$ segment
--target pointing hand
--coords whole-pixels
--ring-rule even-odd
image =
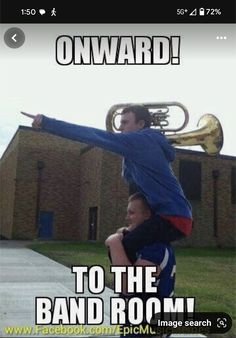
[[[33,127],[38,129],[42,127],[42,121],[43,115],[41,114],[33,115],[28,113],[22,112],[20,113],[22,114],[32,119],[33,119],[32,126]]]

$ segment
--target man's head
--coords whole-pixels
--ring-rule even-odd
[[[151,209],[145,197],[140,193],[135,193],[129,197],[128,202],[126,220],[128,224],[128,226],[134,228],[142,223],[146,220],[150,218],[152,213]]]
[[[149,128],[151,124],[151,118],[150,114],[148,110],[145,106],[141,105],[130,105],[128,106],[122,110],[121,114],[121,118],[119,130],[122,132],[132,131],[136,131],[145,128]]]

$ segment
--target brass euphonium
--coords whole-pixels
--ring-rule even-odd
[[[161,133],[172,132],[172,134],[165,135],[174,146],[189,146],[200,145],[206,153],[213,156],[219,154],[220,151],[223,145],[223,131],[219,121],[213,114],[205,114],[199,119],[198,124],[199,129],[184,133],[176,133],[185,128],[189,120],[189,113],[185,106],[178,102],[158,102],[156,103],[147,103],[141,104],[148,109],[152,118],[151,127],[157,128]],[[168,119],[169,115],[168,114],[171,106],[176,106],[183,110],[185,118],[183,124],[179,127],[174,129],[166,128],[169,124]],[[112,106],[109,110],[106,117],[106,129],[113,132],[118,130],[115,124],[116,117],[121,114],[120,110],[132,104],[118,104]]]

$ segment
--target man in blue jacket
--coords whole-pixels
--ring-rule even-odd
[[[142,224],[123,238],[123,244],[127,255],[132,263],[135,261],[135,253],[145,245],[158,241],[166,243],[177,240],[190,234],[192,226],[192,217],[191,206],[186,198],[180,185],[171,168],[170,163],[175,159],[175,150],[166,137],[159,131],[150,128],[151,122],[149,111],[145,106],[139,105],[129,105],[121,112],[120,133],[115,133],[94,128],[72,124],[47,117],[43,115],[37,115],[25,114],[33,119],[32,127],[36,128],[40,128],[54,134],[67,138],[94,145],[123,156],[122,175],[129,184],[135,184],[137,191],[141,192],[146,198],[152,210],[152,216]]]

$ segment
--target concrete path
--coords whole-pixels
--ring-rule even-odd
[[[110,337],[115,336],[110,325],[110,297],[115,296],[112,290],[105,288],[104,293],[97,295],[104,300],[104,311],[103,334],[94,333],[91,326],[77,326],[77,331],[72,333],[73,326],[63,325],[68,329],[67,333],[60,331],[64,329],[57,326],[59,331],[55,332],[56,326],[35,326],[35,297],[48,297],[52,299],[55,297],[79,297],[75,292],[75,275],[71,273],[70,269],[48,258],[25,247],[30,242],[20,241],[8,241],[0,241],[0,337],[74,337],[92,337],[105,336]],[[170,337],[205,337],[202,335],[173,335]],[[83,297],[92,296],[86,288]],[[105,335],[106,330],[110,330]],[[15,329],[19,331],[10,331]]]
[[[55,297],[79,297],[75,293],[75,274],[72,274],[70,269],[48,258],[25,247],[29,242],[15,241],[0,241],[0,311],[1,315],[0,320],[0,325],[1,331],[0,336],[5,337],[13,335],[8,335],[4,332],[4,328],[11,326],[25,328],[26,332],[21,334],[17,334],[17,337],[27,337],[36,336],[36,332],[32,330],[32,334],[26,331],[35,328],[35,297],[48,297],[52,299]],[[110,289],[106,288],[104,292],[100,296],[104,301],[104,306],[105,310],[104,319],[104,326],[109,326],[110,319],[109,306],[110,297],[115,294]],[[37,336],[54,337],[56,334],[51,334],[44,334],[37,332]],[[88,293],[87,287],[83,297],[90,296],[95,296]],[[56,337],[65,336],[64,334],[57,334]],[[79,336],[91,336],[83,333]],[[68,336],[78,336],[78,334]]]

